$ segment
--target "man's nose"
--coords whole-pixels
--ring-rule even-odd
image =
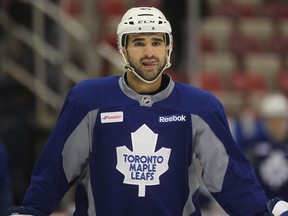
[[[151,45],[146,45],[144,48],[144,54],[148,56],[150,56],[154,54],[154,50],[155,50],[153,46]]]

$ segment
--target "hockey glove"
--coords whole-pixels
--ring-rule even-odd
[[[2,216],[15,216],[13,215],[22,216],[48,216],[48,215],[41,211],[37,209],[28,207],[19,206],[15,206],[8,209],[3,212]]]
[[[284,201],[280,198],[276,197],[268,201],[267,206],[267,208],[271,216],[288,216],[288,203]]]

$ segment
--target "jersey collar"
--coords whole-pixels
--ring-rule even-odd
[[[120,87],[123,93],[130,98],[139,102],[141,106],[145,106],[150,107],[155,103],[160,101],[168,97],[174,89],[175,83],[169,75],[165,74],[162,75],[165,76],[169,76],[169,82],[167,86],[167,87],[160,91],[155,94],[151,95],[139,94],[130,88],[127,84],[125,80],[125,73],[121,78],[120,76],[119,83]]]

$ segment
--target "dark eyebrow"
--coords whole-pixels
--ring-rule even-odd
[[[160,42],[164,42],[165,41],[161,38],[153,38],[152,40]]]
[[[133,44],[135,42],[141,41],[144,41],[146,39],[142,38],[136,38],[132,40]]]
[[[140,41],[145,41],[145,39],[143,38],[136,38],[132,40],[132,43]],[[164,40],[161,38],[152,38],[153,41],[163,42]]]

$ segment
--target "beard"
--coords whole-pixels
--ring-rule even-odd
[[[140,58],[139,62],[135,62],[131,61],[130,57],[128,57],[128,61],[130,65],[139,76],[143,79],[147,81],[152,81],[156,79],[163,70],[164,66],[165,67],[167,60],[163,61],[162,61],[158,58],[153,56],[151,57],[146,57],[148,56]],[[158,63],[157,67],[154,69],[148,70],[144,68],[143,63],[146,60],[153,60],[153,61]]]

